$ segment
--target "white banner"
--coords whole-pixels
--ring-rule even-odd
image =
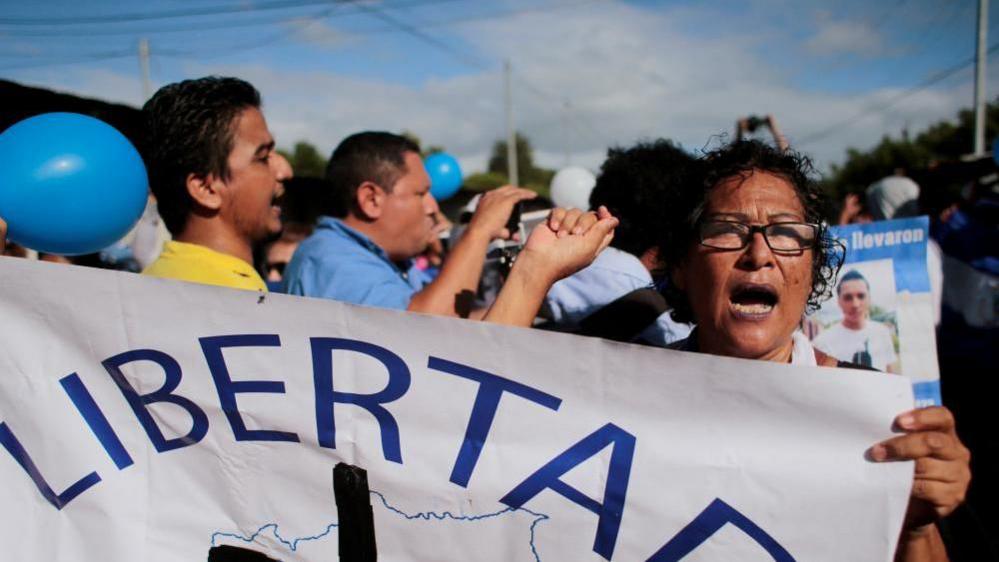
[[[330,472],[341,461],[367,469],[380,561],[494,560],[498,561],[655,560],[890,561],[900,528],[912,477],[912,463],[875,464],[864,459],[868,447],[890,436],[893,417],[913,405],[907,379],[869,372],[795,367],[646,348],[566,335],[358,307],[327,301],[246,292],[0,257],[0,536],[6,561],[201,561],[218,544],[245,547],[282,561],[337,559],[337,514]]]

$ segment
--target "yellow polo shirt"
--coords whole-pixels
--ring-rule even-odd
[[[167,241],[159,257],[142,272],[145,275],[255,291],[267,291],[266,284],[252,265],[236,257],[218,252],[200,245],[174,241]]]

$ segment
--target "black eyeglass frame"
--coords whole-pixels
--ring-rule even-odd
[[[699,244],[712,249],[726,251],[737,251],[745,249],[749,244],[756,232],[760,232],[771,251],[781,254],[795,254],[809,249],[813,249],[817,246],[821,232],[821,224],[796,221],[784,221],[760,225],[753,225],[737,221],[713,219],[698,222],[697,229]],[[810,244],[796,248],[775,248],[771,243],[768,229],[788,225],[798,225],[812,227],[813,237]],[[720,247],[706,243],[704,239],[704,226],[710,223],[720,223],[736,225],[748,229],[741,237],[742,244],[738,247]]]

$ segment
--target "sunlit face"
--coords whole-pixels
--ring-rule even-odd
[[[396,182],[389,192],[384,194],[384,208],[379,219],[379,227],[384,234],[381,245],[391,259],[397,261],[411,258],[419,254],[427,247],[434,224],[433,216],[438,210],[438,205],[430,193],[430,179],[425,169],[420,155],[414,152],[408,152],[404,155],[406,171]]]
[[[229,178],[217,180],[222,184],[220,191],[223,195],[220,213],[225,222],[244,238],[252,242],[261,241],[281,231],[281,210],[277,200],[283,193],[282,182],[290,178],[291,168],[287,161],[279,157],[274,150],[275,144],[261,112],[255,108],[247,108],[237,117],[232,149],[228,158]]]
[[[867,318],[870,304],[868,285],[863,279],[852,279],[842,282],[839,287],[838,303],[843,313],[843,322],[849,327],[856,329],[862,328]]]
[[[704,352],[737,357],[777,360],[786,360],[790,357],[791,336],[802,316],[811,290],[813,250],[808,249],[790,253],[771,251],[761,232],[755,232],[746,248],[739,250],[719,250],[706,247],[695,241],[688,251],[686,260],[674,269],[674,279],[680,289],[686,292],[696,319],[700,349]],[[709,195],[703,219],[730,220],[757,226],[788,221],[805,222],[805,211],[791,184],[785,178],[761,171],[755,171],[748,175],[727,178],[718,183]]]

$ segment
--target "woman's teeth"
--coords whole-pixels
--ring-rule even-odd
[[[771,304],[764,303],[742,304],[737,302],[733,302],[732,305],[735,310],[741,313],[750,314],[765,314],[773,310],[773,305]]]

